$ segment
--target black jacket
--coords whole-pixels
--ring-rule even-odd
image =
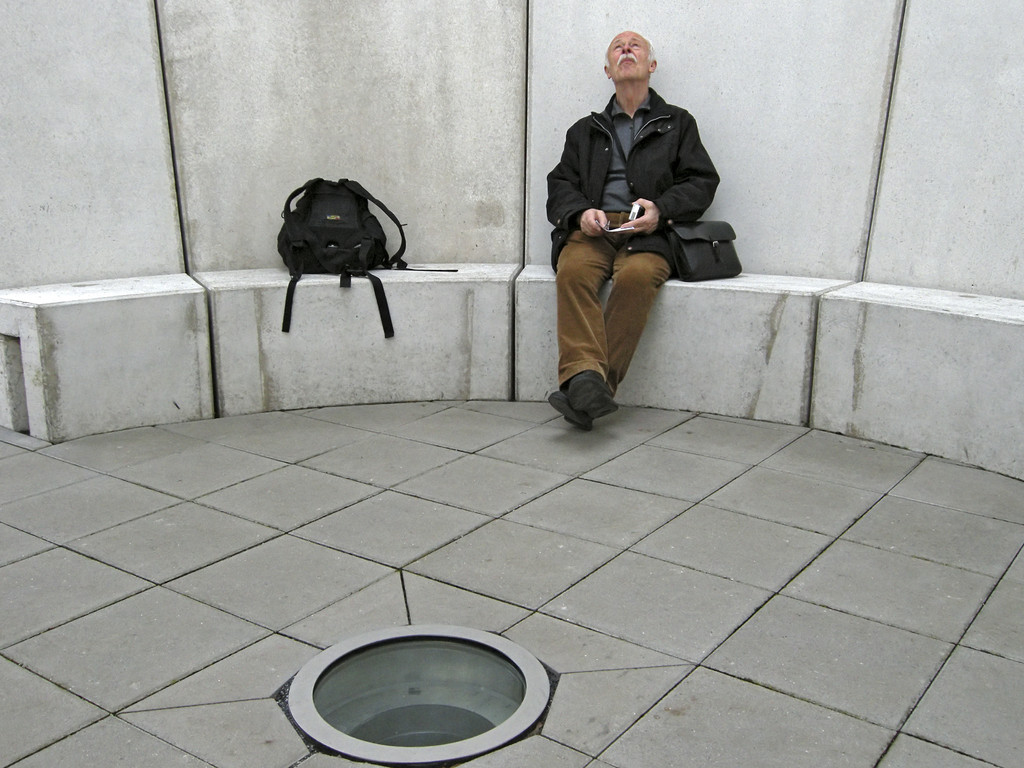
[[[632,250],[657,252],[669,259],[670,247],[665,229],[671,221],[696,221],[710,205],[719,183],[719,177],[700,139],[696,122],[687,111],[667,103],[652,89],[650,93],[650,111],[634,142],[627,161],[627,182],[637,198],[649,199],[657,205],[661,216],[661,227],[654,233],[637,235],[630,239],[628,248]],[[555,228],[552,234],[552,266],[557,269],[558,256],[571,231],[579,228],[580,215],[587,209],[599,207],[614,147],[610,114],[611,100],[608,109],[581,119],[568,130],[560,163],[548,174],[547,216]]]

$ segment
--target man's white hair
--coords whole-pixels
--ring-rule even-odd
[[[639,36],[647,43],[649,55],[649,61],[653,62],[657,60],[653,44],[645,37]],[[610,66],[612,63],[610,59],[611,51],[607,50],[604,64]]]

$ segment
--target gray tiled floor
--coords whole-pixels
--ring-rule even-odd
[[[586,434],[570,428],[544,404],[473,402],[341,407],[238,417],[95,436],[52,446],[9,432],[0,437],[0,765],[35,768],[129,765],[135,768],[345,768],[354,762],[309,750],[273,697],[304,662],[335,641],[374,629],[420,623],[461,625],[506,634],[561,675],[541,733],[467,763],[474,768],[709,768],[713,767],[1020,768],[1024,759],[1024,483],[907,451],[794,427],[658,410],[622,409]]]

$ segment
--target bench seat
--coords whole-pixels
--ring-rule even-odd
[[[702,412],[804,426],[808,422],[818,304],[821,296],[844,285],[849,281],[769,275],[742,274],[733,279],[692,283],[670,279],[660,291],[631,367],[615,398],[622,404]],[[549,266],[527,266],[516,282],[516,399],[542,400],[555,385],[557,360],[555,274]]]
[[[355,277],[349,289],[340,289],[338,276],[305,275],[297,286],[289,334],[280,330],[289,275],[283,268],[198,273],[194,276],[209,292],[213,348],[216,365],[218,410],[222,416],[333,405],[424,400],[510,399],[512,292],[518,264],[416,264],[415,269],[374,271],[384,284],[395,330],[393,339],[384,337],[370,281]],[[458,271],[418,271],[432,269]]]
[[[821,302],[811,423],[816,427],[941,456],[1024,479],[1024,305],[1021,300],[873,283],[858,283],[826,295]]]
[[[204,290],[185,274],[173,274],[5,289],[0,290],[0,426],[51,442],[138,426],[210,418],[214,412],[207,309]]]

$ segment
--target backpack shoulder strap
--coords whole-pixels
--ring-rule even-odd
[[[296,212],[292,210],[292,205],[293,201],[317,184],[324,180],[320,178],[316,178],[308,181],[302,186],[294,190],[286,199],[281,216],[284,220],[285,228],[289,239],[294,246],[303,241],[303,236],[298,230],[298,224],[296,218]]]
[[[287,221],[294,218],[295,213],[291,208],[293,201],[312,187],[323,180],[322,178],[315,178],[308,181],[303,185],[292,192],[286,199],[282,213],[282,218]]]
[[[406,250],[406,241],[403,226],[396,217],[384,203],[374,197],[360,184],[354,180],[344,179],[340,179],[338,183],[346,186],[349,190],[358,195],[373,203],[390,218],[393,223],[397,226],[401,241],[400,245],[394,256],[390,257],[389,263],[401,268],[405,268],[406,264],[401,258]]]

